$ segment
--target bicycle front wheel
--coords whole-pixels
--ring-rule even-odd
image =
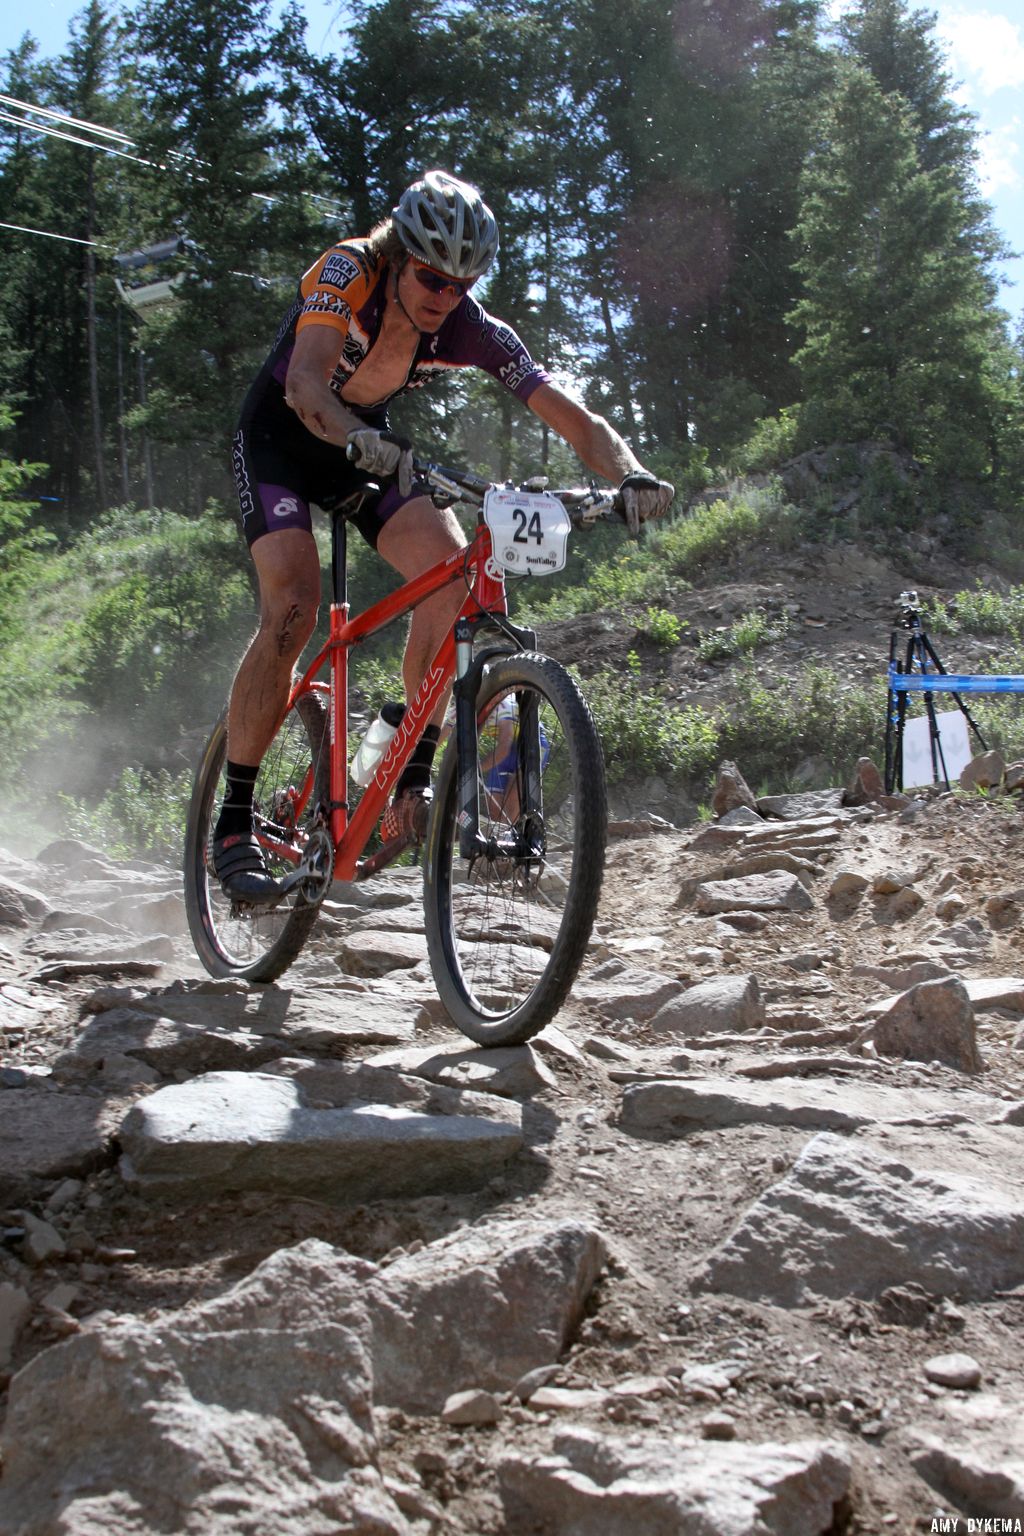
[[[564,1002],[584,956],[596,914],[604,866],[607,820],[603,757],[590,711],[571,676],[551,658],[524,652],[496,664],[484,673],[477,700],[479,853],[465,860],[460,853],[456,741],[452,739],[442,761],[427,837],[424,867],[425,927],[432,973],[442,1002],[458,1028],[476,1043],[492,1046],[523,1043],[550,1021]]]
[[[189,926],[197,954],[207,970],[218,978],[232,975],[259,982],[272,981],[282,974],[298,955],[316,919],[319,905],[308,902],[299,886],[276,906],[246,905],[223,895],[212,865],[212,829],[223,795],[227,740],[226,717],[219,722],[207,744],[195,779],[186,832],[185,899]],[[264,847],[269,871],[277,879],[294,870],[306,847],[317,805],[329,802],[329,771],[326,712],[316,692],[300,695],[285,717],[262,762],[254,791],[254,828]]]

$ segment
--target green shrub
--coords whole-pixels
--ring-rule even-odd
[[[180,861],[185,823],[192,787],[192,775],[188,771],[173,775],[167,769],[151,773],[128,766],[99,800],[91,804],[68,795],[59,795],[65,829],[72,835],[99,846],[114,859],[142,855],[161,860]]]
[[[651,607],[646,610],[637,627],[643,635],[662,648],[671,649],[680,643],[684,628],[688,627],[687,621],[681,620],[677,615],[666,609]]]
[[[759,647],[783,638],[789,630],[788,616],[784,613],[772,620],[759,609],[746,611],[731,626],[703,634],[698,643],[698,654],[702,660],[706,661],[750,654]]]
[[[777,468],[796,453],[799,424],[799,411],[796,406],[782,409],[778,415],[759,420],[746,441],[729,456],[730,467],[741,474]]]
[[[614,784],[654,775],[685,780],[703,780],[715,765],[718,751],[718,734],[713,721],[698,705],[681,709],[669,703],[655,691],[642,689],[635,675],[639,665],[633,652],[633,682],[624,688],[622,673],[603,670],[580,683],[592,711],[603,748],[609,783]]]
[[[1008,635],[1019,639],[1024,638],[1024,586],[1011,587],[1007,593],[1001,593],[978,584],[975,589],[958,591],[947,604],[936,598],[921,605],[925,628],[937,633],[981,635]]]
[[[723,757],[735,760],[750,783],[764,780],[777,786],[807,756],[820,757],[828,764],[832,782],[844,780],[860,755],[879,757],[884,744],[886,687],[883,677],[867,687],[848,683],[826,666],[809,666],[793,683],[767,688],[753,667],[744,668],[737,680],[737,695],[719,724]]]

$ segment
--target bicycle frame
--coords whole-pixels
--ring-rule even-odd
[[[481,520],[471,545],[452,554],[350,620],[345,561],[346,526],[343,516],[334,517],[332,561],[332,598],[328,639],[291,691],[285,712],[307,691],[328,691],[330,803],[327,807],[328,829],[335,853],[334,879],[353,880],[359,877],[359,858],[409,757],[444,694],[456,677],[456,625],[479,618],[481,611],[506,617],[508,609],[503,575],[493,561],[489,528]],[[466,575],[469,589],[454,624],[446,634],[358,806],[351,816],[347,795],[348,761],[348,683],[350,650],[413,609],[430,596]],[[303,850],[264,835],[260,838],[281,857],[298,866]],[[313,769],[295,795],[294,816],[302,816],[313,789]],[[330,683],[315,680],[325,666],[329,667]]]

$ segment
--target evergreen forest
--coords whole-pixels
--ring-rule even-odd
[[[841,443],[883,442],[918,466],[914,498],[899,503],[900,524],[940,516],[966,541],[997,524],[1008,549],[1019,546],[1024,439],[1021,342],[1001,304],[996,265],[1007,250],[979,190],[977,125],[956,100],[930,15],[899,0],[857,0],[834,25],[816,0],[351,0],[328,54],[313,47],[301,7],[213,0],[147,0],[117,9],[88,0],[60,57],[42,58],[30,30],[0,64],[0,723],[20,785],[44,783],[72,829],[114,818],[128,847],[173,845],[195,740],[215,713],[253,619],[253,581],[236,526],[229,448],[240,403],[307,266],[340,235],[367,233],[420,171],[439,166],[478,184],[500,221],[502,249],[480,292],[483,304],[518,330],[536,357],[680,488],[679,508],[742,475],[766,475],[800,452]],[[567,451],[488,377],[469,372],[400,402],[395,421],[425,453],[498,477],[536,472],[579,479]],[[366,661],[365,695],[384,687],[393,656]],[[362,554],[355,575],[367,597],[387,578]],[[591,584],[611,547],[598,541],[576,572]],[[689,767],[706,774],[711,745]]]

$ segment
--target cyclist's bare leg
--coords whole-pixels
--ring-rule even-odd
[[[233,683],[228,714],[227,775],[225,797],[213,834],[213,862],[225,894],[236,900],[257,904],[278,899],[278,885],[268,871],[252,824],[252,799],[257,770],[284,713],[295,663],[315,627],[319,597],[319,561],[314,538],[304,529],[280,529],[257,540],[251,548],[259,580],[261,606],[260,625],[247,650]]]
[[[408,581],[454,552],[465,547],[467,541],[452,510],[437,508],[429,498],[421,497],[404,505],[382,526],[377,543],[378,553]],[[413,613],[403,664],[403,678],[407,700],[413,697],[442,641],[450,629],[466,595],[464,584],[460,581],[442,589],[420,604]],[[447,693],[432,717],[432,724],[441,726],[448,699]]]
[[[251,546],[259,582],[261,607],[260,624],[239,667],[232,687],[228,718],[228,756],[234,763],[258,765],[271,741],[286,704],[294,666],[315,627],[320,596],[320,562],[313,535],[302,529],[284,529],[264,535]]]

